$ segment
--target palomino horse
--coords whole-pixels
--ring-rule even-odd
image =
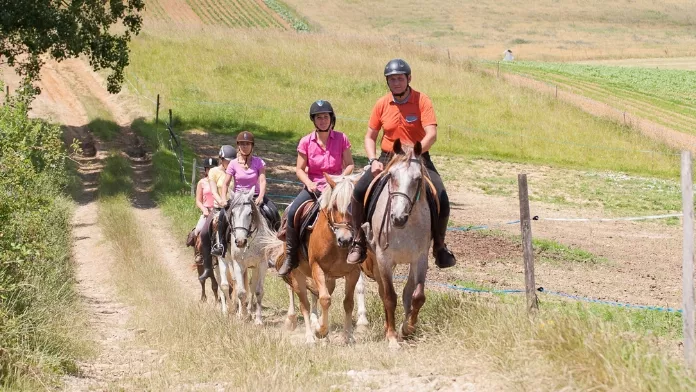
[[[354,177],[332,177],[325,174],[328,185],[324,190],[318,201],[320,205],[319,215],[307,243],[307,257],[301,252],[299,265],[286,280],[300,299],[300,309],[304,318],[306,330],[305,334],[307,343],[315,343],[315,337],[322,338],[329,336],[329,308],[331,304],[331,296],[335,288],[337,278],[345,277],[344,322],[344,339],[346,343],[354,342],[352,318],[355,288],[360,276],[360,266],[350,265],[346,261],[349,246],[353,240],[352,230],[350,225],[351,217],[348,210],[354,187]],[[308,287],[313,294],[318,294],[321,310],[320,318],[313,332],[311,327],[310,304],[307,294]],[[276,261],[276,267],[280,269],[285,253],[285,242],[276,239],[268,245],[270,258]],[[294,322],[294,299],[290,291],[290,307],[288,313],[288,321]]]
[[[230,299],[230,281],[234,280],[234,291],[239,302],[240,309],[238,315],[245,320],[249,316],[248,312],[255,308],[255,324],[262,325],[262,317],[261,313],[264,290],[263,286],[268,264],[264,251],[265,237],[276,237],[254,202],[254,189],[247,191],[240,191],[230,195],[229,206],[227,210],[227,217],[233,235],[224,239],[228,242],[228,254],[224,257],[218,257],[219,268],[216,272],[222,293],[222,310],[225,315],[228,309],[227,303]],[[233,313],[238,303],[233,297],[232,309]],[[251,270],[251,278],[249,283],[247,276],[247,270]],[[247,291],[251,291],[249,300],[247,306]]]
[[[398,338],[395,328],[395,310],[397,303],[397,297],[393,284],[393,267],[398,264],[409,264],[408,279],[403,291],[403,304],[405,317],[401,329],[401,335],[405,338],[415,331],[419,311],[425,301],[424,285],[426,276],[428,256],[431,240],[431,217],[425,192],[427,173],[421,158],[422,147],[419,141],[413,148],[405,153],[398,138],[393,145],[395,154],[386,167],[384,176],[388,176],[387,184],[378,196],[376,208],[370,222],[363,225],[370,249],[374,254],[374,260],[368,259],[363,264],[363,270],[377,281],[380,296],[384,304],[386,337],[391,348],[399,348]]]

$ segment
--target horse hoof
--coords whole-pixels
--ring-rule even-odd
[[[316,340],[314,336],[313,335],[311,336],[307,336],[306,339],[306,344],[309,345],[314,345],[316,342]]]
[[[355,332],[358,334],[363,334],[367,333],[369,329],[368,326],[369,325],[357,325],[355,329]]]
[[[344,345],[351,346],[349,345],[354,345],[356,342],[353,336],[351,335],[344,335],[343,340]]]
[[[263,324],[262,320],[258,319],[257,318],[254,322],[254,325],[257,326],[262,327],[263,325]]]
[[[401,348],[401,346],[397,340],[390,340],[388,346],[389,349],[392,350],[400,350]]]
[[[286,330],[290,331],[294,331],[296,329],[297,325],[297,317],[295,316],[289,316],[285,321],[285,326]]]

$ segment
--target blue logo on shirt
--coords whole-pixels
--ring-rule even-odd
[[[411,123],[417,121],[418,117],[415,115],[407,115],[405,118],[407,122]]]

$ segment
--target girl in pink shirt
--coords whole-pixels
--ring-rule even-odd
[[[314,124],[315,130],[301,139],[297,149],[296,174],[298,178],[305,186],[288,208],[286,233],[286,259],[277,273],[281,276],[285,276],[299,264],[298,252],[299,246],[298,234],[294,226],[294,216],[299,206],[307,200],[316,199],[321,192],[327,185],[323,173],[334,175],[347,175],[352,173],[354,166],[351,150],[351,145],[346,135],[333,129],[336,119],[332,106],[328,101],[319,100],[313,103],[310,108],[310,118]]]

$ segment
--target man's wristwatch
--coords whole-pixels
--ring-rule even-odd
[[[371,166],[373,162],[379,160],[376,158],[372,158],[368,160],[368,165],[370,165]]]

